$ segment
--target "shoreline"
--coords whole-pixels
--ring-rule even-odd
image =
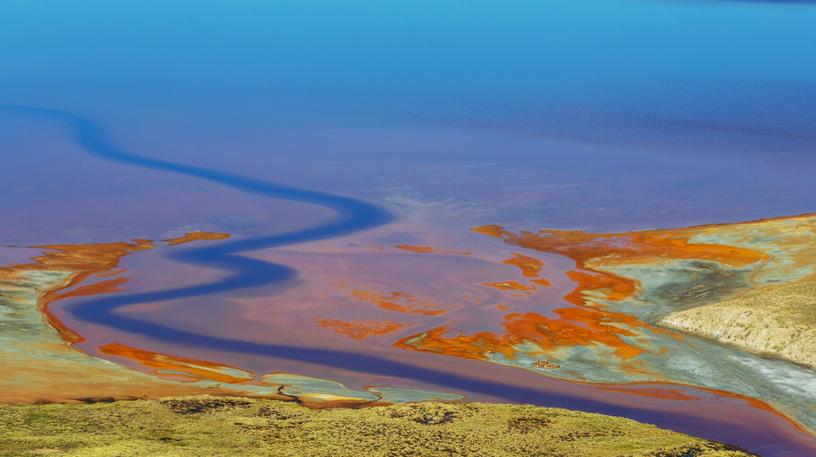
[[[771,412],[784,420],[797,430],[804,431],[801,426],[796,421],[764,403],[760,400],[729,393],[727,392],[708,389],[708,391],[718,396],[724,396],[734,398],[754,404],[752,406]],[[219,392],[217,387],[212,385],[206,386],[197,386],[188,383],[184,388],[193,388],[201,392],[209,392],[215,394],[234,396],[245,396],[247,393],[224,391]],[[585,381],[578,381],[578,383],[600,388],[617,386],[624,387],[628,384],[652,384],[641,382],[617,383],[596,383]],[[341,406],[348,407],[359,408],[373,406],[377,406],[377,400],[372,401],[368,401],[362,404],[358,402],[346,403]],[[671,388],[672,386],[682,388],[691,387],[689,388],[699,389],[698,387],[677,383],[662,383],[656,382],[655,385],[665,386]],[[82,402],[83,399],[89,401],[94,399],[86,396],[72,399],[77,402]],[[84,357],[92,358],[98,360],[91,356],[70,347],[69,351],[76,351]],[[128,395],[127,399],[139,399],[140,395]],[[128,368],[124,368],[129,372],[141,375],[143,374]],[[161,397],[162,395],[153,394],[148,397],[153,398]],[[268,393],[264,395],[259,395],[259,398],[271,396]],[[191,361],[200,365],[203,361]],[[328,404],[321,407],[332,407],[333,405]],[[37,310],[42,313],[42,308],[38,306]],[[55,331],[54,327],[48,326],[51,331]],[[161,379],[151,375],[150,377],[159,380]],[[60,298],[50,294],[51,298]],[[42,401],[44,399],[39,399],[32,402]],[[812,433],[804,432],[812,437]],[[164,358],[168,356],[158,355]],[[289,398],[298,398],[289,396]],[[116,267],[114,264],[111,268]],[[63,341],[64,344],[69,342]],[[49,294],[42,294],[44,296]]]
[[[278,455],[416,455],[420,456],[457,455],[502,456],[544,454],[549,455],[607,457],[616,455],[680,457],[690,455],[705,457],[736,457],[757,456],[734,446],[697,438],[623,418],[559,409],[522,405],[474,403],[454,404],[428,402],[358,409],[343,408],[316,410],[287,402],[236,397],[215,397],[201,396],[73,405],[0,406],[0,424],[6,425],[9,431],[0,435],[0,453],[66,453],[77,456],[119,453],[130,455],[244,455],[251,453]]]

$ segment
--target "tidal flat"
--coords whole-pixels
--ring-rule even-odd
[[[550,314],[516,308],[510,296],[503,303],[502,334],[477,329],[468,333],[437,327],[403,338],[396,344],[408,349],[468,357],[535,370],[546,375],[582,381],[614,383],[667,381],[703,387],[744,397],[759,407],[783,412],[812,431],[816,426],[816,395],[809,357],[816,349],[813,333],[813,281],[816,276],[816,215],[803,215],[727,224],[616,233],[589,233],[578,230],[509,231],[494,225],[476,227],[472,231],[523,249],[566,257],[574,262],[574,268],[563,273],[576,284],[563,298],[570,305],[549,310]],[[523,282],[497,283],[510,292],[534,290],[538,276],[537,263],[528,260],[520,265]],[[517,266],[520,253],[504,261]],[[721,344],[695,338],[699,334]],[[734,343],[747,352],[727,346]]]
[[[537,232],[513,232],[496,225],[475,226],[470,243],[381,244],[403,225],[383,208],[361,200],[285,186],[213,170],[146,158],[116,148],[94,122],[67,112],[25,108],[17,111],[62,122],[76,131],[78,145],[113,161],[199,178],[269,198],[304,201],[331,209],[337,216],[310,228],[266,236],[233,238],[230,233],[193,230],[163,238],[162,243],[139,237],[128,242],[29,245],[41,254],[0,269],[10,286],[3,299],[17,311],[6,314],[8,332],[22,331],[12,323],[18,318],[32,326],[31,310],[38,310],[45,320],[25,334],[26,338],[53,340],[52,328],[64,342],[86,352],[85,364],[97,364],[102,357],[159,378],[141,383],[102,381],[86,395],[67,388],[48,388],[61,379],[25,372],[3,379],[11,402],[14,392],[31,402],[156,397],[159,391],[243,395],[294,400],[314,408],[366,406],[422,401],[500,400],[547,405],[574,405],[581,409],[639,419],[718,440],[765,448],[782,435],[786,453],[809,447],[806,436],[813,429],[813,390],[796,388],[812,382],[808,369],[715,344],[660,326],[661,317],[773,284],[794,283],[813,277],[814,215],[804,215],[738,223],[612,233],[544,229]],[[270,321],[226,307],[188,314],[199,325],[221,319],[215,327],[198,328],[166,304],[230,301],[251,288],[261,300],[287,301],[281,290],[295,294],[291,305],[275,310]],[[192,266],[192,282],[154,277],[163,287],[145,291],[133,282],[131,258],[149,258],[148,269],[157,261]],[[328,240],[321,253],[348,266],[339,269],[326,262],[303,262],[302,253],[281,247]],[[326,268],[329,281],[298,279],[298,269]],[[26,364],[26,355],[11,345],[8,364]],[[327,290],[357,304],[354,310],[333,303]],[[468,268],[437,271],[438,260]],[[726,412],[755,417],[757,421],[733,421]],[[76,386],[69,367],[55,371]],[[394,272],[409,265],[420,267],[406,276]],[[321,332],[319,340],[302,331],[305,325]],[[509,369],[481,370],[486,361]],[[265,257],[299,255],[298,262]],[[239,253],[263,251],[259,258]],[[505,246],[489,247],[498,238]],[[490,331],[499,325],[505,334]],[[445,280],[452,270],[459,276]]]
[[[816,167],[816,0],[541,0],[291,1],[0,0],[0,353],[0,404],[3,408],[4,453],[229,453],[296,453],[335,454],[362,452],[466,454],[472,451],[495,455],[598,453],[681,455],[739,451],[710,443],[726,443],[765,457],[816,456],[816,219],[813,186]],[[586,422],[549,422],[552,415],[589,418]],[[344,418],[365,418],[365,425],[341,425]],[[350,433],[338,437],[327,423]]]

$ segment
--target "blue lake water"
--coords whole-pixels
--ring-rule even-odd
[[[675,420],[635,404],[610,404],[560,383],[543,394],[533,376],[501,393],[500,373],[488,380],[436,371],[413,353],[400,360],[355,352],[355,346],[335,348],[335,342],[278,341],[240,319],[209,335],[206,313],[186,328],[110,313],[113,307],[153,300],[185,300],[195,296],[221,318],[220,301],[279,292],[272,285],[294,280],[308,265],[307,253],[296,259],[240,257],[236,254],[335,238],[377,228],[398,227],[377,239],[383,243],[412,243],[430,238],[471,244],[467,232],[471,226],[494,223],[515,229],[556,228],[619,230],[747,220],[813,211],[816,162],[816,4],[808,2],[574,0],[499,2],[252,1],[138,2],[0,0],[0,104],[14,108],[0,109],[0,244],[80,243],[163,237],[189,228],[230,232],[235,240],[166,255],[162,268],[188,279],[197,277],[184,263],[226,268],[245,275],[200,289],[185,283],[160,295],[148,270],[129,298],[95,299],[64,310],[64,317],[94,335],[132,339],[168,351],[183,349],[202,358],[232,352],[252,353],[241,361],[258,370],[273,367],[283,351],[313,375],[330,368],[397,378],[402,376],[479,395],[622,414],[691,432],[705,433],[707,428],[679,412]],[[814,443],[773,444],[791,437],[775,422],[765,436],[753,435],[737,423],[714,437],[780,455],[793,455]],[[327,263],[320,274],[339,279],[358,266]],[[261,292],[232,292],[240,288],[265,285]],[[252,342],[239,344],[243,322]],[[353,383],[353,374],[331,373]]]

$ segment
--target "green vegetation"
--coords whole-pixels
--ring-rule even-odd
[[[481,456],[582,456],[733,457],[750,455],[727,446],[619,418],[557,409],[515,405],[420,403],[358,409],[309,409],[294,403],[256,399],[199,396],[109,403],[0,406],[0,455],[133,456],[223,456],[246,455],[283,456],[445,456],[456,455]]]

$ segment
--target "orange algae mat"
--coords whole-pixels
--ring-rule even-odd
[[[336,333],[345,335],[353,339],[365,339],[374,336],[387,334],[403,328],[406,324],[390,321],[374,321],[370,320],[362,321],[348,321],[336,319],[322,319],[318,321],[319,325],[325,328],[333,329]]]
[[[504,362],[533,357],[532,368],[558,376],[570,348],[592,348],[607,357],[605,363],[616,365],[621,372],[649,377],[655,374],[638,358],[649,348],[648,333],[668,334],[676,339],[683,338],[679,333],[657,327],[631,314],[616,310],[614,304],[633,299],[642,288],[638,278],[612,271],[616,266],[657,264],[670,260],[705,260],[736,269],[769,261],[770,256],[762,246],[729,245],[727,236],[721,242],[700,242],[693,237],[708,232],[735,232],[757,224],[769,224],[762,233],[774,232],[775,221],[608,234],[592,234],[576,231],[543,230],[538,232],[513,233],[496,226],[477,227],[474,232],[497,238],[514,247],[562,256],[573,260],[575,267],[563,273],[574,287],[563,295],[563,302],[547,312],[518,311],[503,303],[489,305],[500,316],[497,323],[500,330],[456,330],[455,321],[441,325],[437,319],[449,319],[450,308],[444,301],[418,297],[405,291],[381,291],[346,288],[350,298],[394,314],[394,319],[319,319],[314,322],[327,331],[356,340],[390,336],[396,348],[433,352],[468,359],[496,361],[498,355]],[[45,251],[30,264],[2,269],[52,269],[72,272],[64,284],[47,292],[41,306],[48,317],[47,304],[58,299],[116,292],[128,279],[118,265],[122,256],[156,246],[146,239],[131,242],[73,246],[63,245],[41,246]],[[101,354],[131,360],[154,374],[168,379],[242,384],[247,382],[247,372],[223,364],[149,352],[118,343],[100,346]],[[536,286],[549,286],[551,281],[541,275],[546,262],[528,253],[511,252],[499,263],[516,268],[518,279],[498,278],[494,281],[477,283],[509,298],[521,292],[533,294],[539,290]],[[659,388],[632,389],[621,392],[674,400],[686,399],[681,392]],[[51,316],[48,321],[70,342],[82,341],[80,337]],[[224,239],[218,236],[211,238],[196,235],[184,238],[186,242],[202,239]],[[565,377],[581,380],[581,373],[566,373]],[[428,329],[404,334],[408,327]],[[759,407],[774,409],[758,400],[752,400]],[[794,265],[803,262],[804,256],[794,256]],[[772,241],[777,245],[787,243],[783,237]],[[739,394],[730,394],[736,398],[750,398]]]
[[[575,267],[562,273],[573,285],[558,302],[542,303],[542,311],[515,312],[502,302],[494,307],[501,312],[500,331],[445,324],[405,336],[396,341],[397,347],[518,366],[577,381],[600,382],[622,385],[638,381],[696,386],[719,397],[731,397],[776,414],[777,407],[793,418],[795,426],[812,428],[814,398],[807,391],[786,389],[789,379],[813,377],[806,369],[790,364],[785,366],[714,342],[688,341],[684,334],[655,325],[661,316],[674,311],[705,304],[770,284],[816,279],[816,214],[795,216],[728,224],[715,224],[684,228],[596,234],[575,230],[546,230],[514,233],[496,225],[474,227],[473,232],[502,240],[507,245],[571,259]],[[527,259],[528,254],[514,253],[502,263],[518,267],[524,278],[533,284],[542,264]],[[607,390],[675,400],[687,399],[688,395],[672,390],[645,388],[602,388]],[[482,284],[510,292],[530,289],[519,281],[510,280]],[[773,407],[759,398],[775,398]],[[695,366],[705,367],[711,374],[701,373]]]
[[[125,277],[107,280],[69,290],[70,289],[95,275],[104,277],[117,267],[122,257],[141,250],[150,249],[155,246],[152,241],[137,239],[129,243],[125,242],[77,245],[39,245],[31,247],[43,249],[44,253],[33,258],[32,263],[0,267],[0,275],[13,279],[18,272],[45,270],[70,272],[63,284],[44,293],[39,302],[39,306],[51,326],[56,329],[65,340],[74,343],[81,341],[81,336],[64,326],[48,309],[49,303],[64,298],[114,292],[122,284],[129,279]]]
[[[769,261],[768,246],[747,247],[731,245],[726,237],[719,243],[692,241],[693,237],[703,234],[735,233],[744,232],[740,242],[754,235],[760,238],[771,233],[778,237],[774,245],[786,244],[784,223],[790,221],[808,223],[813,216],[805,215],[735,224],[723,224],[675,229],[593,234],[577,230],[548,230],[514,233],[494,224],[472,228],[473,232],[501,239],[507,244],[530,250],[567,257],[574,262],[575,268],[565,273],[575,287],[562,298],[572,307],[555,308],[549,317],[536,312],[505,314],[501,323],[503,333],[480,331],[451,335],[446,325],[401,338],[396,344],[402,348],[428,351],[469,358],[487,358],[491,354],[501,354],[507,359],[514,359],[519,346],[527,342],[535,343],[544,357],[556,355],[558,348],[604,346],[618,359],[623,369],[638,370],[626,361],[642,353],[644,345],[637,342],[642,330],[670,334],[675,338],[681,338],[680,334],[654,326],[631,315],[611,310],[609,304],[634,298],[639,289],[639,279],[610,272],[613,267],[655,265],[668,260],[681,260],[715,262],[726,268],[736,269]],[[514,253],[502,263],[518,267],[525,278],[536,278],[543,264],[541,260],[519,253]],[[535,289],[517,281],[510,280],[483,284],[497,289],[511,291],[529,291]],[[538,279],[538,284],[549,285],[549,281]],[[797,265],[807,260],[798,259]]]
[[[180,237],[162,240],[163,242],[170,246],[174,246],[191,242],[192,241],[206,241],[221,240],[229,238],[230,234],[225,233],[209,232],[195,231],[193,232],[189,232]]]
[[[142,395],[157,396],[201,393],[204,389],[193,384],[165,381],[84,355],[69,346],[83,341],[83,337],[65,325],[49,308],[53,302],[69,298],[113,293],[119,291],[121,286],[130,280],[130,276],[120,276],[127,271],[118,267],[122,258],[136,252],[156,248],[155,243],[149,240],[137,239],[130,242],[83,244],[54,244],[29,246],[43,251],[29,262],[0,267],[0,281],[31,288],[31,293],[36,295],[36,304],[47,325],[40,330],[27,332],[24,338],[19,339],[12,345],[21,347],[36,346],[36,355],[8,358],[4,362],[14,364],[15,377],[3,384],[5,401],[67,401],[100,398],[129,398]],[[37,273],[47,273],[60,278],[56,283],[52,281],[38,284]],[[106,354],[120,353],[123,346],[113,343],[100,349]],[[50,328],[56,330],[58,337],[53,339]],[[136,354],[138,350],[132,349],[129,354]],[[25,349],[18,349],[18,353],[26,353]],[[201,361],[202,366],[212,367]]]
[[[36,246],[44,251],[29,262],[0,267],[0,281],[6,285],[2,291],[5,306],[18,307],[12,318],[14,323],[3,335],[8,339],[3,348],[0,365],[15,375],[0,379],[4,402],[86,401],[95,399],[130,398],[145,395],[157,397],[161,396],[200,393],[201,389],[193,385],[168,382],[88,356],[69,346],[84,339],[65,325],[48,309],[50,304],[63,298],[115,292],[128,278],[103,279],[124,272],[116,268],[121,258],[134,252],[154,247],[154,243],[144,240],[126,242],[78,245],[50,245]],[[100,282],[79,285],[95,278],[103,278]]]
[[[394,291],[386,294],[356,289],[358,290],[352,290],[351,295],[357,300],[374,304],[383,309],[400,313],[433,316],[443,314],[447,312],[434,303],[420,299],[409,293],[401,291]]]
[[[107,355],[121,357],[135,361],[148,368],[156,375],[173,379],[194,380],[208,380],[227,383],[241,383],[252,379],[253,374],[235,367],[216,364],[211,362],[180,357],[143,350],[119,343],[110,343],[99,347],[100,352]]]

